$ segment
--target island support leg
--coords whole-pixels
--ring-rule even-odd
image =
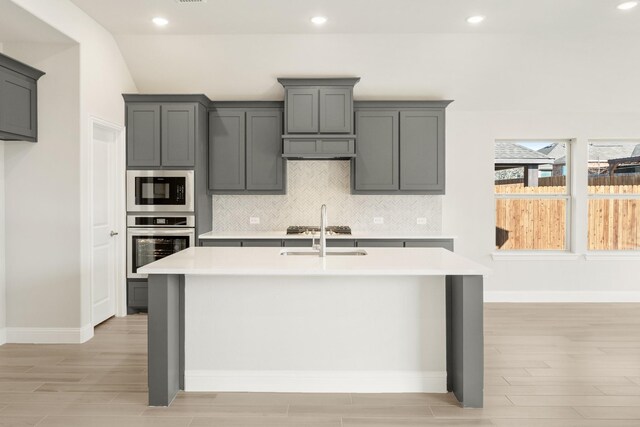
[[[184,275],[149,275],[148,282],[148,374],[149,406],[169,406],[179,390],[184,388]]]
[[[483,276],[447,276],[446,280],[447,360],[447,389],[452,391],[463,407],[483,408],[484,362],[483,317]]]

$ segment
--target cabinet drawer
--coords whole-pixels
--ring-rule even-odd
[[[205,247],[241,247],[241,240],[223,239],[208,240],[200,239],[200,246]]]
[[[404,242],[401,240],[360,240],[356,242],[358,247],[404,247]]]
[[[355,240],[341,239],[328,239],[327,242],[327,246],[330,247],[354,247],[357,245],[356,244]]]
[[[285,239],[283,242],[283,246],[286,247],[300,247],[311,248],[312,243],[312,239]]]
[[[282,247],[282,241],[278,239],[259,239],[261,240],[255,239],[257,240],[242,240],[242,247]]]

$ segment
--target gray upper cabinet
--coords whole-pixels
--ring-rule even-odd
[[[181,168],[194,168],[196,161],[196,151],[197,127],[196,120],[198,104],[193,102],[131,102],[131,100],[152,100],[163,96],[149,95],[124,95],[127,105],[127,167],[133,168],[158,167]],[[181,98],[170,95],[166,98]]]
[[[319,119],[318,111],[319,107],[319,92],[317,88],[292,88],[287,90],[287,133],[317,133],[319,129],[318,123]]]
[[[215,194],[283,194],[285,190],[285,164],[282,157],[282,144],[283,114],[282,103],[272,102],[249,102],[244,104],[240,102],[220,102],[213,105],[230,105],[231,108],[217,107],[210,112],[209,133],[209,191]]]
[[[356,104],[356,121],[357,141],[356,146],[357,156],[352,162],[352,194],[445,194],[445,108],[452,101],[363,101]]]
[[[4,55],[0,54],[0,140],[21,140],[33,142],[37,142],[37,81],[44,73]]]
[[[127,107],[127,165],[131,167],[157,167],[161,166],[160,134],[160,105],[156,104],[132,104]]]
[[[161,106],[162,118],[162,130],[161,134],[162,146],[162,164],[165,166],[188,167],[193,167],[195,163],[195,126],[196,106],[193,104],[166,104]]]
[[[320,88],[319,92],[320,114],[319,112],[320,129],[320,133],[352,133],[353,111],[352,88]]]
[[[210,113],[209,126],[209,190],[245,190],[245,111],[234,109],[219,109]]]
[[[357,155],[352,166],[352,171],[355,175],[354,185],[355,190],[399,190],[399,184],[399,147],[398,114],[397,110],[382,110],[378,111],[356,111]]]
[[[247,190],[281,190],[283,186],[283,159],[281,155],[282,115],[281,110],[247,111],[246,120],[247,133],[246,138]]]
[[[344,134],[351,135],[353,131],[353,88],[360,78],[279,78],[278,81],[285,87],[285,134],[289,135],[304,134]]]
[[[445,162],[444,119],[444,111],[418,110],[414,111],[400,111],[400,147],[401,151],[400,160],[400,190],[444,192],[445,188],[445,181],[444,166]]]

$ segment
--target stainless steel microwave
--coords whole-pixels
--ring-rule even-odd
[[[194,172],[182,170],[128,170],[127,175],[127,212],[160,212],[164,211],[175,212],[194,212]]]

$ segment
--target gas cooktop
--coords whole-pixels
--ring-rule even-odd
[[[320,231],[320,227],[316,226],[291,226],[287,228],[287,234],[303,234],[307,235],[318,234]],[[348,226],[326,226],[326,235],[335,235],[339,234],[344,235],[351,235],[351,228]]]

